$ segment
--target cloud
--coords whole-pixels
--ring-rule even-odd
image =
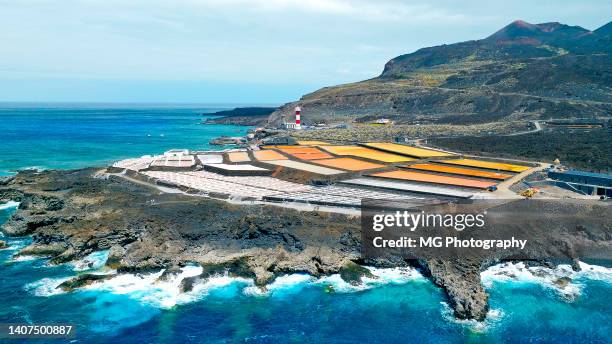
[[[354,81],[376,76],[389,59],[422,47],[485,37],[511,21],[518,18],[533,22],[556,21],[593,28],[607,22],[612,5],[598,0],[585,0],[579,4],[569,3],[559,6],[553,0],[543,0],[537,5],[528,0],[515,0],[511,5],[501,1],[487,1],[459,2],[451,0],[418,1],[414,0],[81,0],[0,0],[0,12],[2,52],[0,56],[0,78],[22,79],[43,78],[126,80],[189,80],[193,81],[304,84],[321,86]]]
[[[433,6],[426,3],[415,4],[404,1],[381,0],[377,1],[357,0],[223,0],[201,1],[190,1],[191,6],[209,9],[239,11],[249,10],[272,13],[313,14],[345,17],[359,21],[391,21],[407,20],[413,22],[424,22],[432,20],[442,20],[449,21],[466,20],[468,17],[458,12],[450,12],[441,7]]]

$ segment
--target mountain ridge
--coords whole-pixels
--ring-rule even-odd
[[[362,118],[383,117],[391,118],[400,123],[422,122],[463,124],[492,122],[508,118],[514,120],[531,120],[535,119],[604,116],[612,114],[612,21],[593,31],[556,22],[533,24],[518,19],[483,39],[424,48],[408,54],[400,55],[388,61],[380,75],[371,79],[349,84],[326,87],[303,96],[299,101],[286,104],[270,115],[268,125],[278,126],[291,119],[293,106],[302,106],[303,120],[306,124],[314,123],[354,120]]]

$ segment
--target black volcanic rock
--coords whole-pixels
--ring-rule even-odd
[[[511,116],[512,120],[523,120],[603,116],[612,113],[612,24],[607,24],[594,31],[558,23],[529,24],[523,21],[515,21],[484,39],[425,48],[394,58],[387,62],[381,75],[370,80],[324,88],[304,96],[300,100],[282,106],[269,117],[268,122],[273,127],[291,119],[293,108],[297,105],[302,106],[303,122],[307,124],[376,115],[391,118],[397,123],[409,123],[421,119],[436,123],[467,124],[499,121]]]
[[[240,205],[179,193],[165,193],[145,183],[137,183],[120,175],[98,178],[99,168],[69,171],[20,172],[12,182],[0,187],[0,198],[10,195],[21,195],[21,200],[30,204],[29,208],[20,208],[10,217],[14,227],[21,227],[16,223],[30,223],[33,216],[41,225],[32,230],[32,244],[20,251],[19,255],[42,255],[51,257],[53,265],[77,260],[97,251],[109,249],[107,267],[122,272],[149,272],[168,269],[159,280],[169,279],[178,273],[178,268],[192,263],[202,266],[202,273],[181,282],[180,289],[188,292],[198,280],[224,274],[252,278],[257,286],[264,287],[277,277],[289,273],[306,273],[315,276],[338,274],[348,283],[360,284],[363,277],[375,278],[369,270],[357,264],[363,262],[361,255],[361,228],[359,217],[320,212],[306,212],[266,205]],[[480,272],[488,266],[515,256],[515,251],[485,253],[484,257],[470,257],[406,261],[400,256],[370,260],[369,265],[386,267],[415,265],[446,293],[457,318],[484,320],[488,309],[488,296],[480,281]],[[590,219],[574,230],[546,221],[520,226],[519,238],[525,232],[533,232],[537,226],[544,226],[541,240],[534,239],[529,251],[532,256],[561,256],[565,262],[575,259],[574,248],[587,247],[609,249],[612,245],[611,224],[608,217],[591,214],[608,214],[604,203],[568,200],[552,209],[559,214],[581,214]],[[59,289],[71,291],[114,276],[89,273],[80,275],[61,284]],[[551,207],[541,200],[534,199],[527,202],[508,203],[515,213],[525,213],[526,207],[535,212],[551,212]],[[64,206],[47,212],[43,215],[32,213],[47,206],[47,199],[61,199]],[[46,191],[48,185],[58,183],[65,185],[63,190]],[[50,219],[73,218],[72,222],[43,220],[42,215]],[[2,229],[6,235],[12,235],[5,224]],[[559,252],[559,247],[564,255],[548,253]]]
[[[67,292],[73,291],[79,288],[90,285],[94,283],[110,279],[115,275],[109,275],[87,274],[83,274],[61,283],[56,289],[60,289]]]

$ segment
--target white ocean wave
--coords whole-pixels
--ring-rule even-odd
[[[330,291],[341,293],[357,292],[389,284],[403,284],[416,280],[426,280],[417,270],[410,268],[394,268],[386,269],[366,267],[375,277],[362,277],[361,283],[355,284],[347,283],[337,274],[318,278],[305,274],[291,274],[280,276],[263,288],[257,287],[252,279],[232,277],[227,274],[196,280],[189,292],[181,292],[181,283],[184,279],[201,275],[203,269],[200,265],[186,265],[177,273],[162,277],[165,270],[152,273],[120,274],[108,279],[97,281],[81,289],[83,290],[107,292],[122,295],[126,295],[145,304],[161,308],[169,308],[203,299],[214,290],[226,289],[231,292],[235,290],[251,296],[279,296],[297,293],[307,286],[314,286],[323,288]],[[44,279],[28,286],[28,290],[35,288],[37,295],[53,295],[63,292],[55,289],[59,284],[71,278],[67,277],[59,279]],[[103,265],[106,259],[105,254],[101,252],[96,252],[75,265],[91,269],[89,262],[99,265]],[[109,273],[99,269],[95,273]]]
[[[108,258],[109,252],[107,249],[102,251],[98,251],[94,252],[79,260],[75,262],[69,263],[73,266],[73,270],[78,271],[96,270],[101,268],[105,265]]]
[[[253,282],[245,279],[230,277],[226,275],[214,276],[195,284],[192,290],[185,293],[181,292],[180,284],[186,278],[198,276],[204,271],[200,265],[187,265],[177,273],[161,278],[165,270],[152,273],[140,274],[120,274],[104,280],[97,281],[79,290],[86,291],[97,291],[120,295],[125,295],[144,304],[161,308],[171,308],[179,304],[183,304],[199,300],[208,294],[211,290],[226,287],[234,283],[244,283],[248,285]],[[56,278],[45,278],[27,285],[24,288],[38,296],[48,296],[60,294],[64,292],[56,287],[75,276]],[[109,271],[99,271],[95,274],[109,274]]]
[[[267,286],[267,289],[272,291],[277,290],[284,290],[291,289],[295,287],[314,280],[312,276],[305,274],[290,274],[288,275],[280,276],[275,279],[272,283]]]
[[[569,301],[574,300],[581,295],[585,279],[591,279],[612,282],[612,269],[580,262],[581,271],[574,271],[570,265],[564,264],[551,268],[540,266],[527,266],[522,262],[515,263],[507,262],[490,267],[481,273],[481,279],[485,288],[493,288],[493,282],[509,282],[532,283],[541,285],[554,291],[563,298]]]
[[[214,290],[220,290],[227,289],[231,286],[236,286],[241,289],[252,287],[254,284],[252,280],[238,277],[233,277],[226,274],[222,275],[218,275],[207,278],[194,285],[192,290],[188,292],[180,294],[178,298],[178,304],[184,304],[200,300],[209,295],[210,292]]]
[[[442,306],[441,310],[442,316],[446,321],[458,324],[467,327],[471,331],[475,333],[484,333],[488,331],[495,326],[503,319],[504,315],[503,311],[499,309],[490,309],[487,313],[484,321],[479,321],[472,319],[469,320],[465,319],[459,319],[455,317],[453,310],[447,302],[440,302],[441,306]]]
[[[107,280],[97,282],[85,287],[84,290],[95,290],[127,295],[146,304],[162,308],[169,308],[203,299],[213,291],[234,286],[244,294],[252,296],[267,296],[295,294],[307,286],[311,285],[321,286],[326,288],[331,285],[334,292],[354,292],[392,283],[397,284],[406,283],[412,280],[423,278],[416,270],[408,268],[382,269],[367,267],[376,278],[362,278],[362,283],[353,285],[342,280],[339,274],[318,278],[305,274],[291,274],[280,276],[264,288],[257,287],[251,279],[232,277],[227,274],[214,276],[196,281],[190,291],[181,293],[181,282],[186,278],[198,276],[204,271],[200,265],[187,265],[178,273],[161,279],[164,269],[158,272],[145,274],[122,274]]]
[[[324,276],[318,279],[315,284],[322,286],[327,290],[339,293],[346,293],[357,292],[373,288],[373,285],[365,283],[353,284],[349,283],[342,279],[339,274],[332,274],[334,275]]]
[[[366,267],[374,277],[361,277],[361,283],[356,284],[352,284],[345,281],[337,274],[320,278],[317,282],[319,284],[331,286],[334,292],[347,293],[352,292],[356,292],[374,288],[390,284],[405,284],[409,282],[422,279],[425,280],[423,276],[415,269],[406,267],[384,268]]]
[[[31,240],[28,238],[22,238],[18,239],[12,238],[7,238],[6,242],[8,247],[1,250],[3,251],[10,252],[10,256],[8,256],[4,262],[8,263],[12,263],[30,261],[42,258],[42,257],[30,255],[18,255],[18,252],[25,247],[28,246]]]
[[[403,284],[411,281],[420,279],[425,280],[424,276],[417,270],[413,268],[406,267],[384,268],[366,267],[369,271],[379,279],[375,280],[372,280],[371,283],[384,284],[390,283],[395,284]],[[372,279],[366,278],[364,279],[368,281]]]
[[[7,243],[9,247],[4,250],[11,251],[18,251],[29,245],[31,239],[27,238],[16,239],[12,238],[7,238],[6,243]]]
[[[45,257],[30,255],[14,255],[10,260],[10,262],[23,262],[36,260],[45,258]]]
[[[0,210],[4,210],[16,208],[19,206],[20,202],[13,201],[9,201],[9,202],[1,204],[0,205]]]
[[[164,280],[160,280],[164,270],[155,273],[141,274],[122,274],[104,281],[90,285],[85,289],[104,291],[116,294],[128,295],[141,301],[164,308],[172,307],[176,304],[179,292],[180,281],[187,277],[201,273],[201,269],[192,272],[192,268],[186,268],[175,276],[171,276]]]
[[[588,264],[583,262],[579,262],[580,269],[582,270],[576,273],[578,277],[588,278],[588,279],[604,281],[612,284],[612,268]]]
[[[188,292],[181,293],[181,282],[186,278],[198,276],[203,272],[202,266],[194,265],[189,265],[182,268],[179,273],[161,278],[165,270],[154,273],[142,274],[122,274],[112,278],[91,285],[83,288],[87,290],[95,290],[126,295],[143,303],[153,306],[163,308],[171,308],[177,305],[191,302],[199,300],[209,294],[210,290],[226,287],[234,283],[248,283],[246,279],[236,278],[225,275],[214,276],[200,281],[199,283],[194,284],[193,289]]]
[[[57,288],[60,284],[66,281],[71,279],[73,277],[62,277],[58,278],[45,278],[28,284],[24,287],[26,291],[32,292],[35,296],[50,296],[60,294],[65,292],[61,289]]]
[[[295,293],[315,280],[315,277],[305,274],[286,274],[288,275],[279,276],[271,283],[262,288],[254,285],[254,284],[244,288],[243,293],[247,295],[256,296],[263,296],[277,294]]]
[[[28,166],[21,169],[23,171],[33,171],[39,173],[48,170],[48,168],[43,166]]]
[[[313,285],[325,288],[325,290],[332,292],[345,293],[358,292],[389,284],[404,284],[419,279],[426,280],[416,269],[400,267],[396,268],[384,268],[366,267],[375,277],[362,277],[360,283],[354,284],[347,282],[341,278],[340,274],[334,274],[318,278],[305,274],[290,274],[277,277],[274,281],[263,288],[252,286],[245,288],[244,293],[248,295],[261,296],[284,293],[294,293],[309,285]]]

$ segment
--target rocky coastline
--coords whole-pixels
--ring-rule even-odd
[[[37,255],[49,257],[56,264],[78,260],[96,251],[109,250],[109,256],[106,265],[119,273],[128,272],[134,273],[166,270],[163,276],[177,271],[188,264],[200,264],[203,268],[202,275],[182,280],[181,289],[188,292],[197,281],[216,274],[227,272],[235,276],[252,278],[257,286],[263,287],[278,276],[289,273],[303,273],[320,276],[338,273],[347,282],[357,285],[368,272],[362,265],[382,267],[414,266],[444,290],[457,318],[483,320],[488,312],[488,296],[480,282],[480,271],[500,261],[500,256],[483,259],[442,260],[417,260],[391,259],[365,260],[361,258],[360,218],[350,215],[302,211],[266,205],[237,205],[220,200],[179,193],[165,193],[154,187],[104,173],[104,169],[89,168],[69,171],[23,171],[13,177],[0,181],[0,204],[11,200],[20,202],[18,209],[1,229],[8,236],[32,236],[32,244],[22,249],[17,255]],[[59,288],[68,291],[94,283],[104,278],[98,275],[84,274],[61,284]],[[610,242],[609,235],[601,240]]]

